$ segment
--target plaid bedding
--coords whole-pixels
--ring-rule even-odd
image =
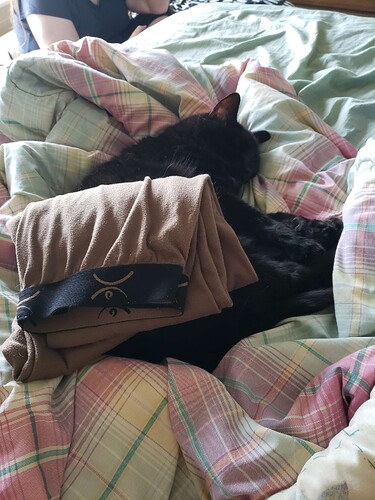
[[[242,340],[223,358],[213,375],[170,358],[163,367],[129,359],[103,358],[70,376],[23,384],[14,383],[4,359],[1,364],[0,411],[0,485],[2,498],[86,498],[169,498],[174,499],[221,498],[372,498],[375,461],[375,356],[373,290],[374,260],[374,142],[370,140],[358,151],[298,99],[295,90],[276,69],[268,68],[248,57],[206,69],[183,65],[167,51],[118,47],[88,38],[74,44],[62,42],[47,54],[39,51],[12,62],[2,86],[0,98],[0,131],[7,139],[0,148],[1,195],[0,274],[0,338],[8,337],[17,301],[17,275],[12,244],[5,228],[6,221],[29,203],[69,191],[92,166],[140,137],[155,132],[187,115],[208,110],[215,101],[237,89],[241,94],[240,122],[252,128],[268,128],[274,139],[263,146],[261,175],[243,191],[243,199],[265,210],[283,210],[321,218],[343,211],[345,227],[339,246],[334,270],[335,310],[300,318],[290,318],[273,329]]]

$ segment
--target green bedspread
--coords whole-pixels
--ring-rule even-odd
[[[162,25],[154,27],[152,32],[145,32],[132,42],[135,46],[164,48],[170,51],[205,85],[215,85],[214,67],[236,58],[253,57],[262,65],[280,70],[285,78],[293,85],[300,99],[337,131],[358,148],[364,144],[367,138],[374,135],[375,98],[374,85],[375,80],[374,29],[375,19],[326,11],[320,11],[296,8],[282,8],[270,6],[251,6],[210,4],[196,7],[167,19]]]

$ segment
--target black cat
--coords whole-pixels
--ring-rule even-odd
[[[110,354],[135,358],[158,363],[166,357],[173,357],[202,367],[210,371],[214,369],[225,353],[241,339],[254,333],[268,329],[286,317],[310,314],[333,304],[332,279],[333,261],[342,226],[340,219],[334,218],[324,221],[312,220],[286,213],[265,214],[244,203],[239,197],[240,187],[258,173],[260,167],[259,144],[268,140],[271,136],[265,131],[251,133],[238,123],[237,118],[240,96],[235,93],[222,100],[211,113],[190,117],[167,129],[156,137],[148,137],[126,149],[117,157],[95,168],[81,183],[80,190],[99,185],[143,180],[145,176],[156,178],[174,175],[190,177],[207,172],[211,177],[225,218],[235,231],[259,278],[259,282],[232,292],[233,307],[226,309],[220,314],[177,325],[140,333],[113,349]]]

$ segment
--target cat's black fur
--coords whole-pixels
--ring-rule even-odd
[[[190,117],[167,129],[157,137],[149,137],[126,149],[116,158],[95,168],[82,182],[80,190],[98,185],[143,180],[145,176],[156,178],[174,175],[190,177],[203,173],[210,174],[225,217],[235,231],[259,278],[259,282],[231,293],[234,305],[220,314],[178,325],[138,334],[114,349],[111,354],[136,358],[159,363],[166,357],[172,357],[198,365],[208,370],[213,370],[225,353],[239,340],[256,332],[268,329],[287,317],[313,313],[331,305],[333,301],[332,286],[333,259],[342,228],[341,220],[333,218],[326,221],[311,220],[285,213],[265,214],[242,202],[239,197],[241,186],[257,174],[260,166],[259,144],[269,139],[270,135],[264,131],[252,133],[248,131],[237,122],[239,94],[232,94],[217,105],[211,113]]]

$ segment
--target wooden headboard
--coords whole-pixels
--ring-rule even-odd
[[[375,0],[297,0],[293,1],[296,6],[304,6],[314,8],[325,8],[334,10],[349,11],[356,13],[371,14],[375,14]]]

